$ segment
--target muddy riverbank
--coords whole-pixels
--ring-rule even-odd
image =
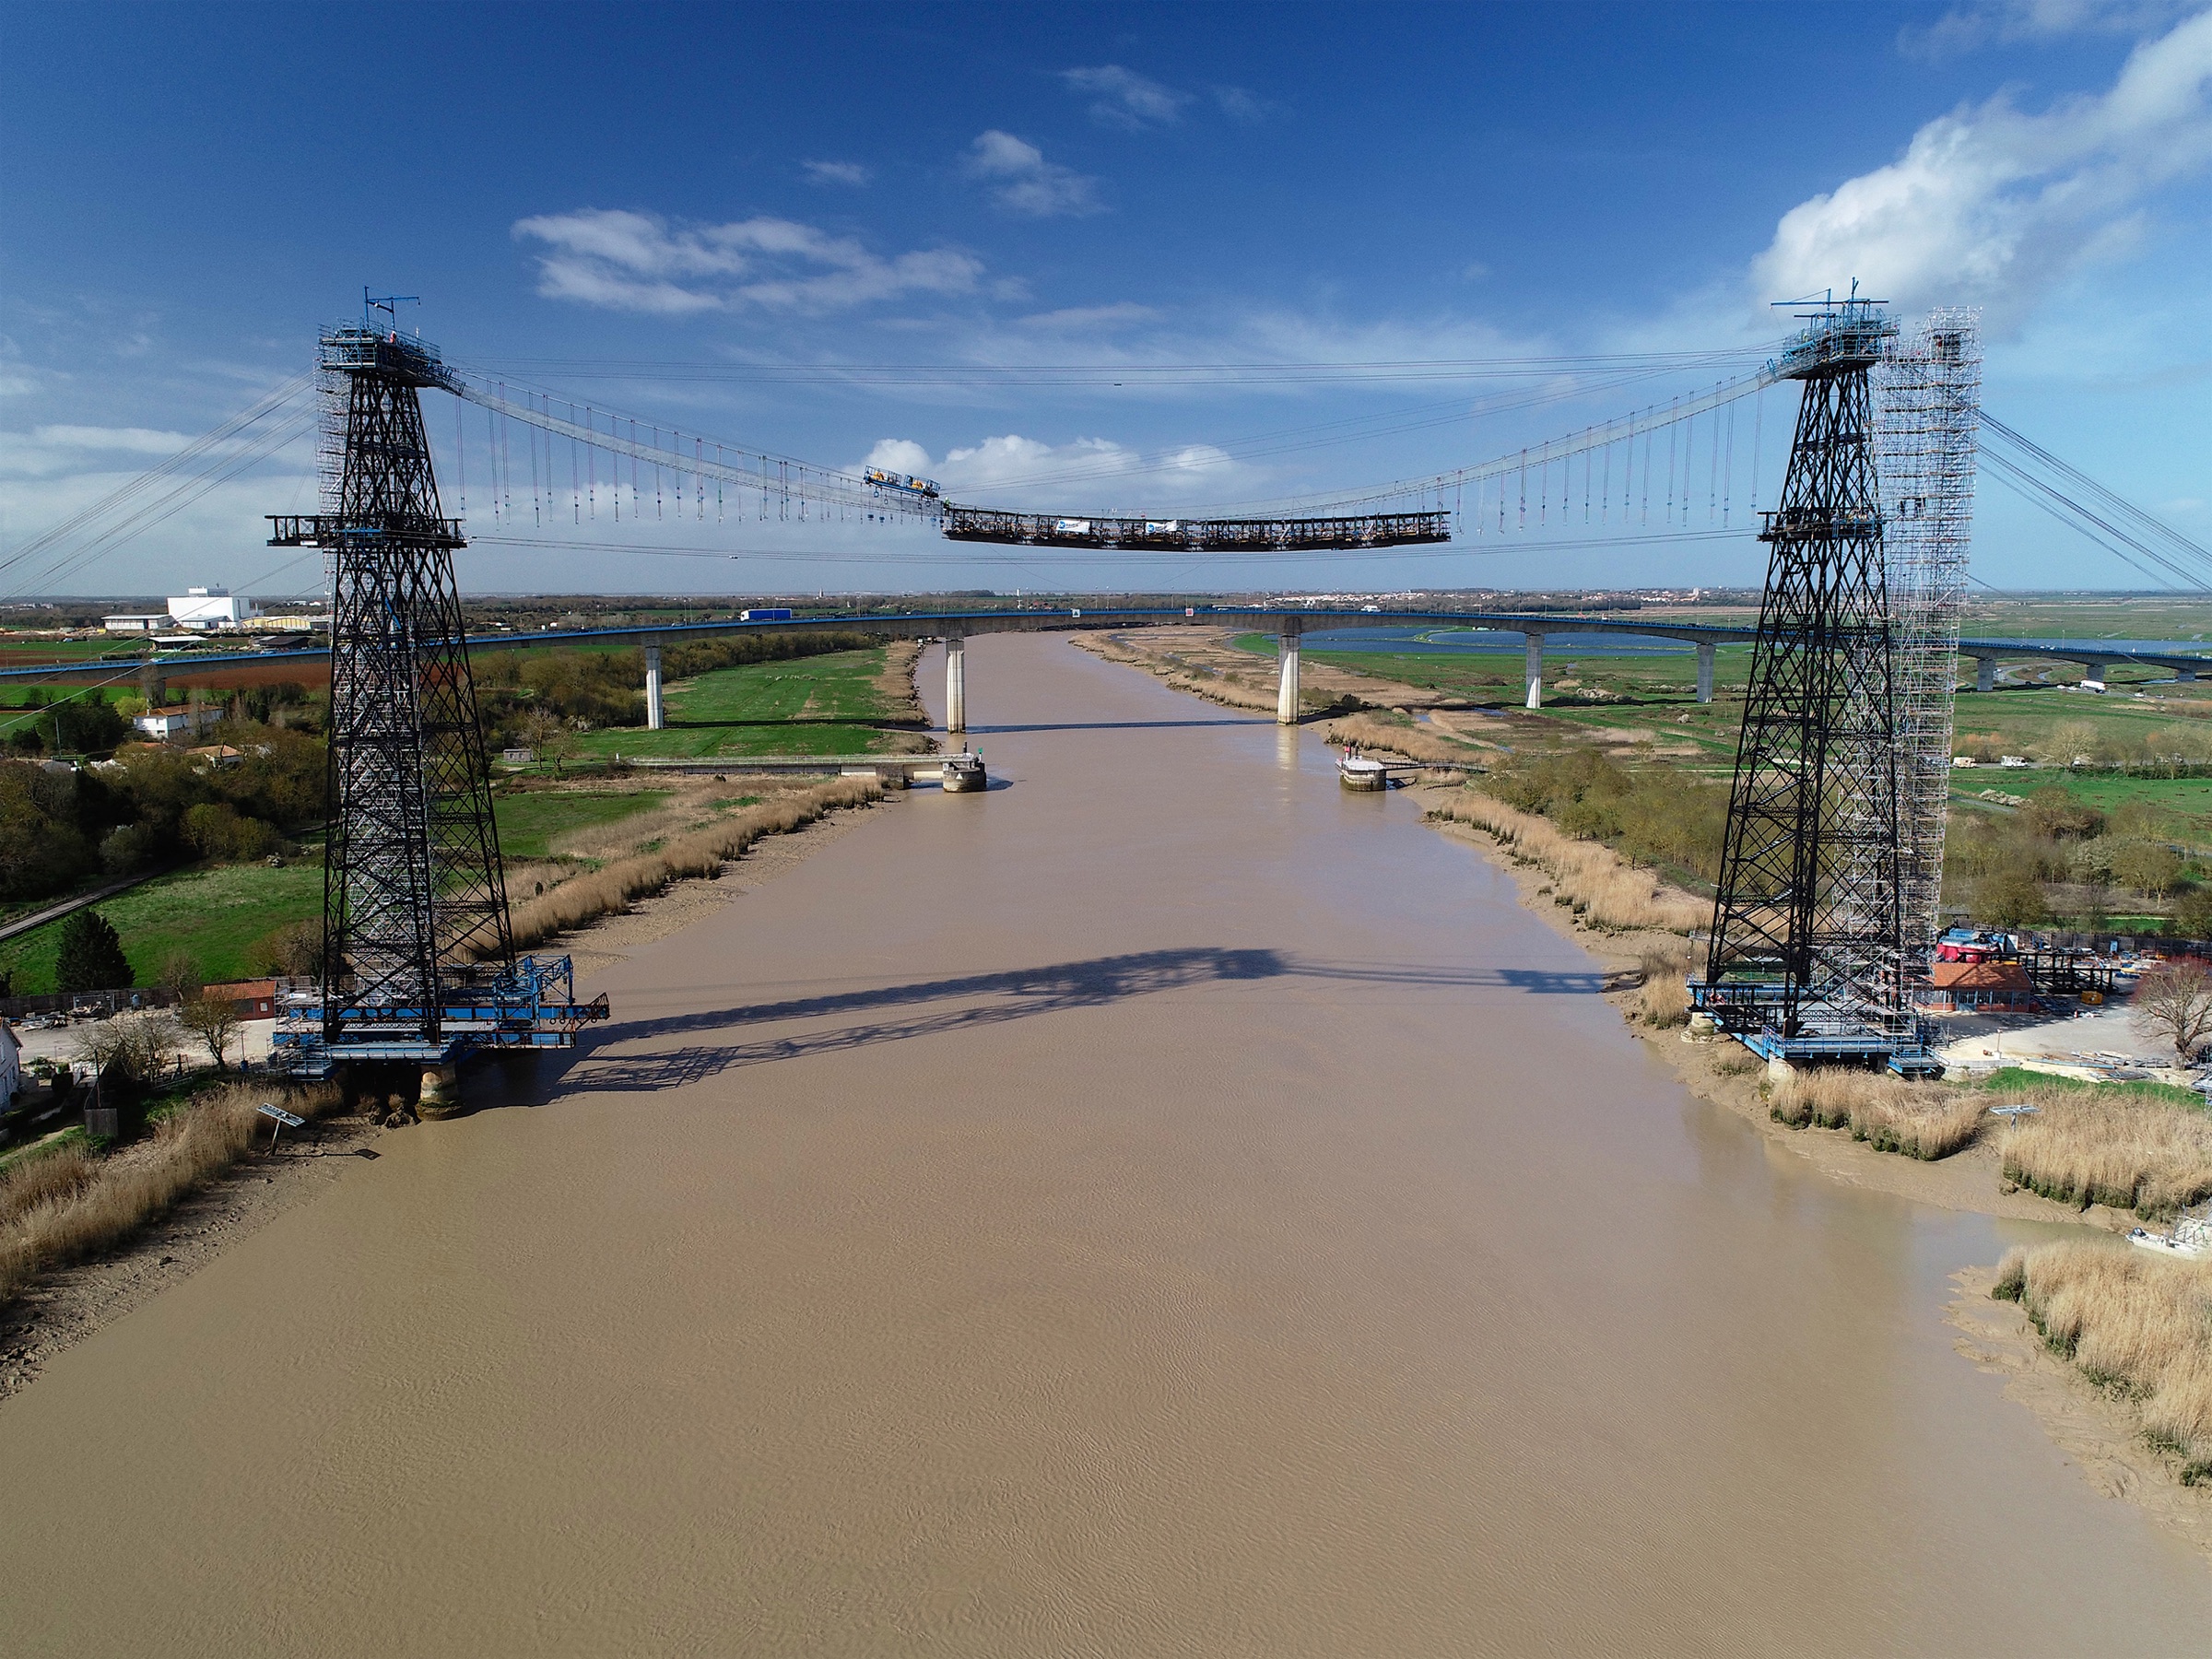
[[[1623,1029],[1591,957],[1531,916],[1477,850],[1430,831],[1404,795],[1346,795],[1315,738],[1184,698],[1048,636],[989,636],[968,643],[969,715],[997,786],[977,796],[915,791],[777,879],[599,970],[618,1021],[586,1053],[465,1119],[388,1136],[362,1167],[57,1358],[0,1416],[0,1551],[34,1594],[0,1601],[0,1647],[50,1653],[1523,1653],[2192,1651],[2212,1613],[2212,1573],[2187,1546],[2089,1485],[1991,1376],[1952,1352],[1951,1276],[2039,1230],[1839,1186],[1695,1099]]]

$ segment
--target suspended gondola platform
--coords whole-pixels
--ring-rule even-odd
[[[1256,552],[1375,548],[1393,546],[1450,541],[1450,513],[1444,510],[1328,517],[1266,519],[1159,519],[1108,517],[1076,518],[944,504],[941,532],[947,539],[1041,547]]]

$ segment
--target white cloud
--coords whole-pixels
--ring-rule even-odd
[[[1089,112],[1095,120],[1134,130],[1173,124],[1180,119],[1182,108],[1192,100],[1189,96],[1115,64],[1099,66],[1072,68],[1062,72],[1062,78],[1077,91],[1092,95]]]
[[[1224,114],[1231,120],[1245,124],[1255,124],[1264,118],[1265,111],[1262,101],[1247,89],[1233,86],[1222,86],[1212,88],[1216,103]]]
[[[1018,321],[1022,327],[1051,332],[1092,332],[1122,327],[1156,319],[1159,313],[1151,307],[1126,301],[1096,306],[1067,308],[1022,317]]]
[[[865,465],[912,476],[927,477],[934,465],[928,452],[919,443],[910,440],[888,439],[877,441],[865,458]]]
[[[834,184],[853,187],[865,187],[873,179],[873,170],[863,164],[847,161],[808,159],[802,162],[802,168],[809,182],[818,184]]]
[[[0,476],[20,478],[48,477],[78,471],[95,457],[122,455],[160,458],[174,454],[192,441],[184,434],[147,428],[116,428],[58,424],[40,426],[26,432],[0,433]]]
[[[1988,44],[2089,33],[2142,34],[2164,27],[2192,9],[2196,0],[1970,0],[1926,26],[1908,25],[1900,32],[1899,46],[1909,56],[1936,60]]]
[[[2045,292],[2087,263],[2113,254],[2140,232],[2151,194],[2212,167],[2212,10],[2136,49],[2108,92],[2067,100],[2039,114],[2022,112],[2003,96],[1922,126],[1900,159],[1791,209],[1780,221],[1771,245],[1753,263],[1753,280],[1765,298],[1783,299],[1861,280],[1861,289],[1911,311],[1930,303],[1982,303],[1994,331],[2017,327]]]
[[[66,557],[85,545],[81,535],[10,572],[9,596],[154,594],[181,592],[184,582],[218,582],[243,587],[293,561],[295,554],[266,547],[267,512],[314,510],[319,479],[312,469],[291,470],[300,459],[312,463],[312,452],[304,445],[263,469],[217,484],[140,534],[107,547],[88,564]],[[143,462],[98,461],[93,470],[19,467],[20,455],[10,453],[11,465],[0,474],[0,523],[10,526],[10,542],[23,541],[95,505],[139,476]],[[320,579],[321,559],[315,556],[255,591],[275,593],[312,590]],[[22,434],[0,434],[0,445],[12,453]],[[97,522],[111,525],[118,516],[111,512]],[[150,445],[136,454],[156,455]]]
[[[1230,486],[1248,484],[1253,471],[1212,445],[1188,445],[1152,455],[1106,438],[1078,438],[1059,446],[1013,433],[989,437],[970,447],[949,449],[941,460],[933,460],[924,446],[909,439],[878,441],[866,458],[866,465],[932,478],[956,497],[984,491],[1009,504],[1051,510],[1101,511],[1100,499],[1109,488],[1124,504],[1137,508],[1191,500],[1197,490],[1220,497]]]
[[[1096,181],[1046,160],[1038,147],[1001,130],[986,130],[974,140],[965,167],[971,176],[990,182],[994,199],[1009,210],[1032,217],[1077,216],[1103,210],[1095,194]]]
[[[951,294],[973,291],[983,270],[981,263],[964,253],[941,249],[912,252],[885,259],[858,242],[796,221],[763,217],[720,225],[674,226],[656,215],[619,210],[585,209],[518,220],[512,230],[517,239],[539,243],[540,294],[614,309],[673,315],[752,305],[786,312],[819,312],[842,310],[912,292]]]

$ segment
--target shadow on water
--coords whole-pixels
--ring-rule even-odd
[[[948,1034],[1214,982],[1305,980],[1415,988],[1504,989],[1533,994],[1594,995],[1608,986],[1597,972],[1315,961],[1267,948],[1200,947],[1151,951],[990,973],[942,978],[624,1023],[587,1037],[585,1045],[569,1055],[542,1057],[527,1078],[519,1070],[472,1088],[472,1105],[537,1103],[555,1092],[635,1092],[694,1083],[734,1068]],[[734,1032],[769,1025],[855,1015],[877,1016],[831,1027],[594,1059],[598,1050],[632,1041]]]

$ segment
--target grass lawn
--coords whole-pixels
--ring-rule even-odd
[[[552,840],[575,830],[606,826],[657,806],[668,798],[669,791],[645,790],[622,794],[546,792],[495,794],[494,808],[502,856],[509,860],[550,857]]]
[[[2212,779],[2159,779],[2085,775],[2077,772],[2044,770],[2012,775],[2041,780],[2031,787],[2041,787],[2043,782],[2057,784],[2083,802],[2107,814],[2126,804],[2146,803],[2177,815],[2212,822]],[[1962,788],[1968,779],[1961,773],[1958,780]],[[2019,788],[2013,793],[2028,794],[2030,789]],[[1975,769],[1973,775],[1979,778],[1983,769]]]
[[[93,907],[117,929],[138,986],[149,984],[171,952],[189,951],[206,982],[221,982],[248,977],[250,947],[275,929],[321,914],[324,876],[319,848],[278,869],[258,865],[214,866],[167,875]],[[17,994],[51,993],[64,919],[0,944],[0,968],[12,972]]]
[[[668,724],[660,733],[634,727],[602,729],[576,740],[579,757],[693,757],[777,755],[855,755],[882,752],[888,747],[887,735],[876,723],[895,714],[876,681],[885,667],[887,650],[877,647],[721,669],[670,686],[665,695]]]
[[[2052,1088],[2101,1100],[2134,1101],[2145,1100],[2181,1105],[2200,1111],[2208,1109],[2206,1098],[2195,1090],[2146,1080],[2118,1083],[2096,1083],[2009,1066],[1999,1069],[1979,1081],[1978,1088],[1986,1092],[2000,1094],[2030,1087]]]

